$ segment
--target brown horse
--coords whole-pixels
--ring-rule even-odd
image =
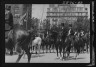
[[[13,53],[14,44],[13,37],[13,30],[10,30],[6,39],[5,40],[5,51],[8,50],[10,51],[10,55],[14,54]]]
[[[31,32],[28,32],[24,30],[18,29],[19,30],[15,31],[15,36],[17,43],[15,45],[16,47],[16,51],[19,53],[18,58],[16,62],[18,63],[22,56],[23,56],[24,52],[25,51],[28,57],[28,62],[30,62],[31,56],[29,45],[30,45],[31,37]],[[23,53],[22,51],[23,49]]]

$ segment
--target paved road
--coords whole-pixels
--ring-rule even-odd
[[[71,53],[70,56],[71,57],[67,60],[62,60],[57,58],[56,53],[43,53],[45,54],[40,54],[39,56],[35,54],[32,54],[31,57],[31,63],[90,63],[90,53],[83,53],[78,56],[76,60],[74,59],[75,53]],[[7,54],[5,57],[5,63],[11,63],[9,62],[14,63],[15,63],[16,59],[17,59],[18,55],[8,56]],[[27,63],[27,55],[24,56],[26,57],[23,56],[20,61],[19,63]]]

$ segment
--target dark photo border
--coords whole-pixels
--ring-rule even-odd
[[[95,22],[94,24],[95,20],[93,21],[94,14],[93,16],[92,12],[95,13],[93,10],[94,6],[92,6],[92,3],[94,3],[94,1],[88,1],[90,0],[84,1],[83,2],[82,0],[83,4],[90,4],[90,45],[91,43],[90,48],[90,63],[73,63],[75,64],[71,63],[49,63],[51,64],[47,63],[49,64],[45,63],[44,64],[42,63],[5,63],[5,44],[4,46],[5,42],[4,43],[5,39],[4,41],[5,35],[4,36],[5,33],[4,28],[5,28],[4,24],[5,25],[4,21],[5,22],[4,18],[5,16],[4,17],[5,13],[4,15],[5,8],[5,4],[61,4],[64,2],[62,1],[66,1],[68,0],[5,0],[7,1],[3,0],[2,0],[1,5],[1,12],[0,10],[1,14],[1,21],[0,26],[1,24],[1,31],[3,32],[0,33],[1,37],[0,36],[1,42],[1,53],[2,57],[0,57],[2,64],[2,66],[10,66],[8,67],[13,66],[17,66],[15,67],[20,66],[33,66],[31,67],[36,66],[40,66],[38,67],[47,66],[52,66],[50,65],[55,66],[62,66],[60,65],[65,66],[94,66],[95,64],[95,48],[94,43],[95,45],[94,40],[95,37],[94,36],[95,28],[94,30],[95,26]],[[71,2],[77,3],[80,1],[72,1]]]

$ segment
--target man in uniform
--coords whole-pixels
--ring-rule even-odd
[[[10,10],[11,10],[11,6],[6,6],[5,11],[5,38],[8,38],[10,37],[12,40],[11,40],[10,44],[11,42],[13,43],[13,40],[12,42],[13,38],[12,39],[13,33],[13,29],[12,31],[13,27],[13,16]],[[8,48],[10,45],[10,48],[13,48],[13,44],[12,44],[9,45]],[[12,49],[11,50],[10,54],[12,55],[13,54]],[[8,39],[6,39],[6,40],[7,40]]]
[[[8,24],[10,26],[10,30],[13,29],[13,16],[11,12],[11,6],[7,6],[5,9],[5,24]],[[6,31],[6,30],[5,29],[5,31]]]

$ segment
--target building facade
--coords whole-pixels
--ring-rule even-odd
[[[73,22],[77,20],[77,18],[81,17],[88,18],[88,8],[87,8],[84,6],[79,7],[81,6],[78,7],[77,4],[51,4],[50,4],[48,9],[47,7],[47,17],[46,18],[50,20],[50,24],[52,25],[53,24],[57,24],[57,25],[61,23],[62,21],[63,23],[65,22],[72,23],[70,24],[75,23]]]
[[[31,14],[32,10],[31,9],[32,5],[30,4],[5,4],[5,6],[11,6],[11,11],[13,15],[13,19],[14,25],[20,25],[18,24],[22,23],[22,27],[26,29],[30,29],[31,25],[30,18],[31,20]],[[25,17],[21,19],[21,18],[26,12],[26,16],[23,16]],[[25,20],[27,21],[24,21]]]

